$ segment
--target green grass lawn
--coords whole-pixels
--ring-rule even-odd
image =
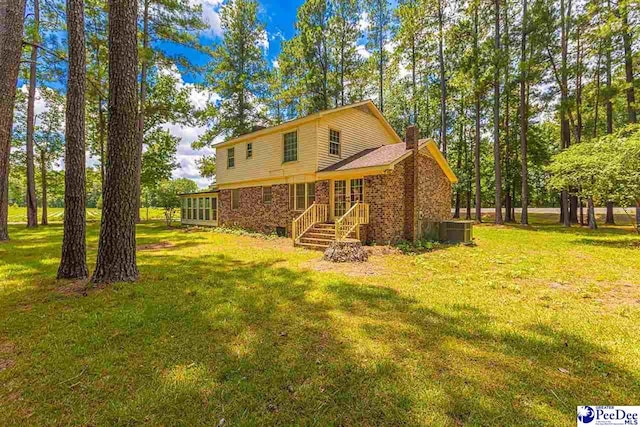
[[[55,281],[62,235],[61,224],[30,230],[21,225],[11,226],[12,242],[0,244],[0,425],[217,425],[223,417],[228,425],[575,425],[576,405],[631,405],[640,403],[640,240],[628,226],[596,230],[559,228],[550,218],[533,217],[539,225],[527,229],[486,225],[475,227],[476,247],[453,246],[420,255],[405,255],[379,248],[365,265],[328,265],[317,252],[291,248],[291,241],[194,230],[168,229],[159,222],[138,226],[140,281],[81,292],[83,283]],[[94,223],[87,229],[90,267],[95,263],[98,226]]]
[[[26,223],[27,219],[27,211],[25,207],[10,206],[8,219],[9,223]],[[148,213],[146,208],[140,208],[141,219],[146,220],[148,215],[148,220],[159,220],[164,219],[164,211],[160,208],[149,208]],[[64,208],[55,208],[49,207],[47,210],[47,218],[50,223],[61,222],[63,221],[64,213]],[[99,221],[101,217],[101,210],[96,208],[87,208],[87,221]],[[40,223],[42,212],[41,208],[38,208],[38,223]]]

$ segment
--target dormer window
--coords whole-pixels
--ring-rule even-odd
[[[329,131],[329,154],[333,155],[340,156],[340,131],[339,131],[331,129]]]

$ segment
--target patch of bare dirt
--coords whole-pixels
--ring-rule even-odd
[[[60,293],[66,296],[76,296],[80,295],[85,296],[87,295],[88,287],[88,279],[81,280],[75,280],[68,282],[63,285],[58,287],[57,290]]]
[[[303,266],[316,271],[325,272],[330,272],[341,273],[353,277],[362,277],[382,275],[386,271],[386,267],[381,266],[379,262],[372,262],[336,263],[328,261],[324,261],[321,257],[312,261],[310,261]]]
[[[175,244],[171,242],[165,241],[161,241],[159,242],[148,244],[138,245],[137,248],[138,251],[151,250],[156,250],[170,248],[175,246]]]
[[[15,362],[13,360],[9,359],[0,359],[0,372],[1,372],[14,366],[15,364]]]
[[[599,301],[610,307],[614,307],[617,308],[623,306],[640,306],[640,284],[622,283],[624,284],[617,284],[609,290],[596,298]]]
[[[372,256],[397,255],[402,253],[398,248],[390,246],[366,246],[365,248],[371,257]]]
[[[4,342],[0,342],[0,354],[10,354],[15,352],[15,345],[10,341],[2,341]]]

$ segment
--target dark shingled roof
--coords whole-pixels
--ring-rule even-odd
[[[406,144],[402,143],[397,143],[364,150],[348,158],[334,164],[320,171],[320,172],[335,171],[344,171],[354,169],[382,166],[389,164],[401,157],[411,150],[406,148]]]

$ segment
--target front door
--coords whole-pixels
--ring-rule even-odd
[[[356,178],[358,179],[338,180],[333,181],[332,187],[331,210],[332,218],[339,218],[345,214],[349,208],[356,203],[365,201],[364,194],[364,178]]]
[[[347,180],[337,180],[333,182],[333,215],[335,218],[339,218],[345,214],[347,209]]]

